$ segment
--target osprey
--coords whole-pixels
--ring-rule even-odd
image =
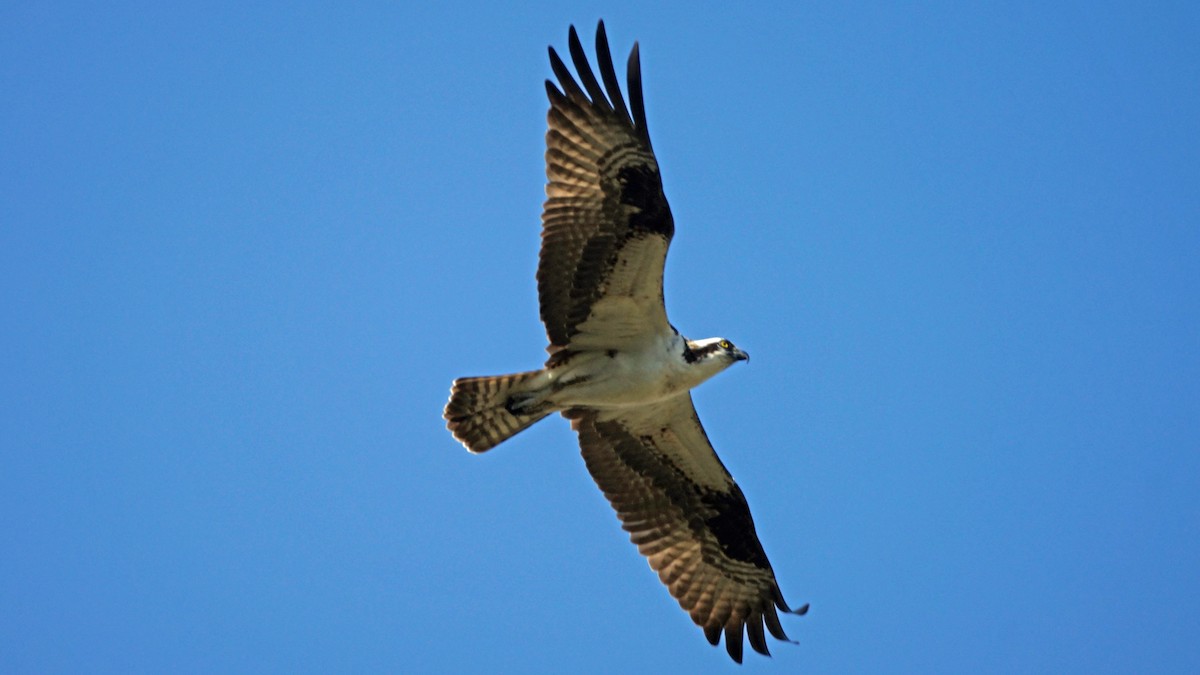
[[[547,331],[549,357],[542,369],[518,374],[456,379],[444,414],[450,432],[473,453],[483,453],[556,411],[572,421],[587,469],[612,505],[631,539],[672,594],[714,646],[724,634],[728,654],[740,664],[745,631],[754,650],[769,656],[763,624],[776,639],[788,640],[776,610],[804,615],[809,605],[793,610],[786,603],[756,533],[743,493],[719,460],[699,420],[689,390],[749,355],[724,338],[686,340],[667,320],[663,296],[664,261],[675,228],[647,130],[637,43],[626,66],[630,105],[627,109],[614,68],[603,22],[597,28],[596,49],[603,88],[593,72],[573,25],[569,32],[569,48],[579,82],[551,46],[548,57],[561,88],[546,80],[549,102],[546,161],[548,182],[537,276],[541,318]]]

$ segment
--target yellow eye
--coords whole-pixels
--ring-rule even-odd
[[[718,344],[720,348],[727,350],[732,348],[733,346],[731,342],[727,340],[721,340]]]

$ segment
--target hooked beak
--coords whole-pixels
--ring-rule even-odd
[[[749,362],[750,358],[748,353],[739,349],[734,351],[734,361],[745,361]]]

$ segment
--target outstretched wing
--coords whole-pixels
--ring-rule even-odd
[[[541,317],[547,330],[552,354],[566,347],[589,348],[621,347],[630,341],[669,331],[662,296],[663,265],[674,227],[647,130],[637,44],[628,60],[627,77],[632,115],[626,106],[613,65],[602,21],[595,36],[602,87],[595,77],[574,27],[570,29],[569,48],[582,88],[552,47],[548,55],[562,91],[547,79],[546,88],[550,103],[546,141],[547,183],[543,217],[542,244],[537,275]]]
[[[624,528],[672,594],[715,646],[724,632],[728,654],[740,664],[745,631],[754,650],[768,655],[763,623],[776,639],[787,640],[776,610],[804,615],[808,605],[791,611],[782,595],[769,562],[758,539],[745,498],[717,456],[700,423],[689,394],[685,393],[657,404],[619,409],[573,409],[563,413],[573,420],[587,468],[616,511]]]

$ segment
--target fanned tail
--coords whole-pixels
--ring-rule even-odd
[[[454,381],[450,398],[444,412],[448,430],[472,453],[482,453],[532,425],[549,414],[552,410],[532,408],[528,386],[542,371],[530,371],[523,373],[496,376],[460,378]]]

